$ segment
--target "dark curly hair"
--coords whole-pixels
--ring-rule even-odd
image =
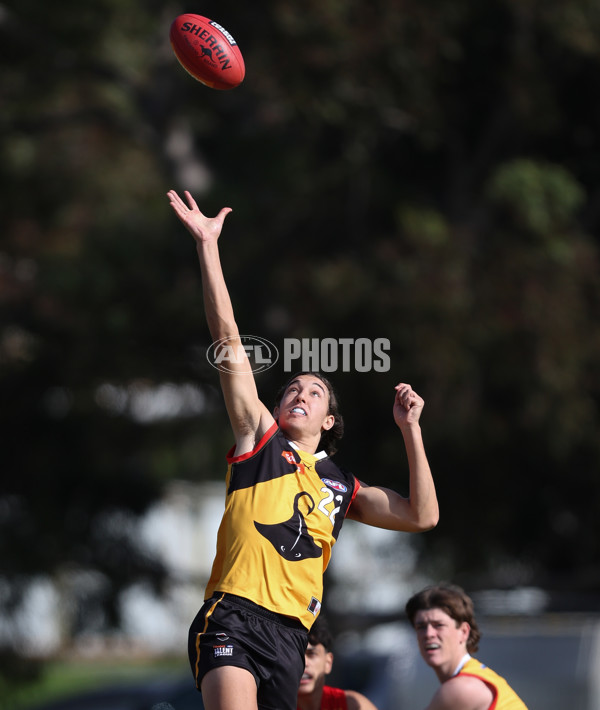
[[[314,646],[322,644],[327,652],[331,652],[333,647],[333,639],[326,620],[324,616],[320,614],[313,624],[308,634],[308,642]]]
[[[344,430],[344,424],[342,416],[339,410],[338,398],[330,381],[320,373],[311,371],[302,371],[294,374],[279,390],[275,399],[275,407],[279,407],[281,401],[287,389],[291,383],[299,377],[307,375],[319,379],[325,386],[328,392],[329,400],[328,415],[334,415],[334,425],[328,430],[323,430],[321,437],[319,447],[324,450],[330,456],[334,454],[337,450],[337,445],[343,436]]]
[[[475,619],[473,602],[460,586],[446,584],[442,584],[425,588],[410,598],[406,604],[405,610],[410,623],[414,628],[416,615],[418,611],[433,609],[440,609],[454,619],[458,627],[463,622],[467,622],[471,628],[467,642],[467,652],[472,653],[477,651],[481,635]]]

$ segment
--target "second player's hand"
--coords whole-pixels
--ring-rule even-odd
[[[395,422],[401,428],[418,423],[422,411],[424,406],[424,401],[412,388],[409,384],[401,383],[395,386],[396,391],[393,410]]]
[[[187,205],[175,190],[170,190],[167,194],[172,208],[179,219],[186,228],[193,236],[197,243],[204,243],[218,240],[225,218],[232,210],[228,207],[222,208],[216,217],[210,218],[203,214],[189,191],[184,192],[187,201]]]

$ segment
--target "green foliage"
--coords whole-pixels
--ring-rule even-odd
[[[118,623],[118,595],[129,584],[143,576],[159,588],[165,572],[127,541],[127,531],[172,478],[220,478],[230,439],[215,376],[202,358],[208,344],[194,245],[169,211],[164,194],[170,188],[190,188],[208,213],[228,204],[234,208],[222,236],[223,259],[241,329],[280,344],[285,337],[389,338],[392,372],[337,374],[348,434],[338,458],[367,482],[406,487],[399,435],[390,418],[394,383],[410,381],[427,401],[423,424],[441,501],[441,524],[422,539],[423,565],[467,585],[537,584],[599,591],[598,503],[600,363],[598,260],[599,73],[598,10],[587,0],[461,2],[267,2],[260,10],[240,0],[203,5],[202,13],[216,18],[234,34],[246,59],[247,80],[231,93],[207,90],[179,68],[168,43],[168,24],[184,7],[129,0],[44,4],[25,1],[0,13],[0,43],[3,65],[0,153],[0,385],[3,456],[0,527],[3,573],[13,584],[13,604],[30,575],[98,569],[104,581],[95,597],[81,600],[84,621],[102,607],[106,624]],[[165,385],[196,387],[206,404],[194,417],[136,418],[132,403],[139,392]],[[268,403],[286,373],[275,369],[260,375],[259,386]]]
[[[583,202],[585,192],[565,169],[560,166],[536,163],[530,160],[520,159],[500,166],[492,178],[489,190],[490,199],[510,211],[515,222],[538,237],[551,240],[558,230],[562,230],[572,225],[576,212]]]

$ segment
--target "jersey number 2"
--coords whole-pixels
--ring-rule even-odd
[[[333,526],[335,523],[335,518],[340,509],[340,505],[334,508],[331,512],[325,507],[334,500],[334,494],[332,490],[326,487],[320,489],[322,493],[326,493],[327,495],[321,499],[318,505],[318,509],[326,516],[328,516]],[[335,497],[335,501],[341,504],[344,496],[338,495]]]

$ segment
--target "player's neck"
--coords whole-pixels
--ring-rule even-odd
[[[309,454],[314,455],[319,451],[320,436],[315,437],[311,436],[296,437],[288,435],[284,432],[289,441],[298,449]]]
[[[322,687],[309,694],[298,696],[297,705],[298,710],[320,710],[322,698]]]
[[[441,684],[458,674],[466,662],[471,658],[469,654],[458,653],[444,665],[434,669]]]

